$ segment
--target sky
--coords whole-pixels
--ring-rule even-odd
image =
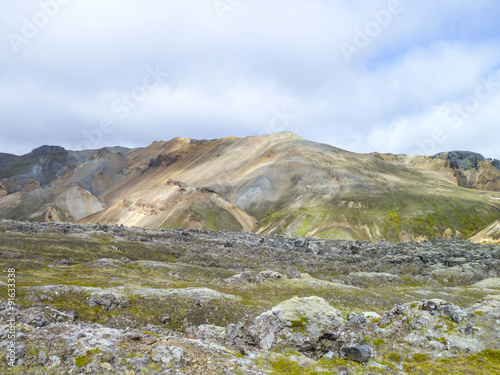
[[[290,131],[310,140],[357,152],[382,152],[432,155],[443,151],[464,150],[478,152],[487,157],[500,159],[499,135],[500,123],[500,2],[492,0],[181,0],[51,0],[31,1],[3,0],[0,4],[0,152],[23,154],[43,144],[58,145],[74,150],[119,145],[129,147],[146,146],[156,140],[168,140],[175,137],[210,139],[231,136],[241,137]]]

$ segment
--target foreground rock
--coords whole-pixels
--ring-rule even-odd
[[[389,374],[465,373],[500,374],[499,352],[500,348],[500,247],[491,245],[483,246],[457,241],[439,241],[403,244],[333,241],[283,236],[270,237],[240,233],[189,230],[152,230],[96,225],[86,226],[0,222],[0,269],[16,269],[16,305],[11,308],[7,300],[7,278],[0,280],[0,374],[7,374],[265,374]],[[15,333],[15,369],[8,367],[6,355],[12,329]]]
[[[10,310],[5,302],[0,302],[0,349],[5,350],[9,328],[8,319],[13,311],[16,317],[16,368],[24,374],[38,373],[33,369],[40,366],[55,373],[124,374],[138,374],[146,371],[151,374],[171,373],[176,374],[253,374],[266,373],[265,357],[268,361],[280,360],[273,349],[291,349],[299,353],[286,359],[299,368],[306,365],[323,374],[344,359],[349,373],[356,374],[360,368],[378,369],[380,373],[393,373],[398,364],[388,365],[388,357],[397,362],[405,359],[410,362],[416,358],[434,359],[463,357],[475,355],[479,358],[484,352],[496,357],[500,352],[500,296],[491,296],[466,309],[445,301],[436,299],[395,306],[376,322],[366,318],[370,313],[352,315],[348,321],[323,299],[313,296],[287,300],[255,318],[248,326],[240,323],[225,328],[208,325],[190,328],[186,334],[153,327],[155,334],[142,330],[115,329],[96,324],[81,323],[72,314],[44,307],[28,308],[16,305]],[[410,373],[399,369],[397,373]]]
[[[247,333],[245,338],[246,342],[252,345],[256,345],[262,349],[269,349],[277,347],[288,348],[303,352],[315,351],[318,344],[318,340],[326,328],[333,325],[338,326],[343,323],[343,318],[339,311],[330,306],[324,299],[317,297],[308,297],[306,298],[294,298],[284,302],[276,306],[271,310],[262,314],[254,320]]]
[[[344,345],[341,349],[341,356],[360,363],[367,363],[370,359],[374,357],[374,351],[373,346],[366,342],[362,342],[358,344],[350,344]]]

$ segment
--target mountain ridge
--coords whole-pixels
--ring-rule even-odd
[[[0,154],[0,218],[22,220],[113,224],[151,228],[189,228],[256,232],[267,234],[285,233],[328,238],[403,241],[417,241],[436,238],[467,238],[494,223],[500,216],[500,162],[472,152],[456,151],[428,156],[412,156],[376,153],[368,154],[353,153],[329,145],[308,141],[288,131],[271,135],[241,138],[233,137],[205,140],[176,137],[168,141],[156,141],[147,147],[128,149],[119,147],[80,151],[69,151],[57,146],[42,146],[23,156]]]

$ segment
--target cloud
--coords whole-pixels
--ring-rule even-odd
[[[490,0],[466,1],[401,1],[401,12],[392,15],[365,47],[348,62],[340,47],[342,43],[353,43],[357,30],[363,30],[390,6],[387,0],[340,1],[314,0],[242,1],[220,16],[212,0],[172,1],[111,0],[107,1],[42,0],[38,2],[3,2],[0,9],[0,94],[1,152],[24,153],[43,143],[75,148],[88,138],[85,134],[98,130],[104,118],[113,120],[113,131],[102,134],[99,145],[143,146],[154,140],[178,136],[200,138],[255,135],[267,130],[275,112],[285,108],[295,116],[285,127],[306,138],[361,152],[379,151],[409,153],[416,151],[415,140],[429,138],[444,122],[438,111],[460,104],[473,93],[479,79],[495,73],[500,65],[499,26],[500,5]],[[469,149],[500,158],[492,133],[497,119],[494,108],[498,99],[495,93],[467,118],[463,128],[451,134],[436,149]],[[125,118],[120,118],[115,104],[140,87],[149,67],[157,67],[168,73],[168,78],[136,103]],[[26,23],[41,22],[34,19],[51,4],[59,6],[43,27],[38,27],[35,35],[15,53],[9,41],[9,33],[23,34]]]

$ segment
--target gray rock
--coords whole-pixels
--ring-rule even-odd
[[[226,329],[226,338],[229,343],[235,342],[234,341],[238,338],[243,338],[243,331],[244,325],[240,322],[239,322],[235,324],[229,324]]]
[[[422,303],[422,310],[424,311],[428,311],[433,315],[437,314],[438,312],[438,308],[439,308],[447,302],[442,300],[436,299],[430,299],[432,300],[427,300]]]
[[[248,341],[250,344],[257,345],[263,349],[269,349],[276,345],[288,347],[301,352],[314,351],[318,344],[318,340],[323,334],[327,327],[339,327],[345,323],[340,312],[332,307],[323,299],[319,297],[311,297],[301,298],[295,297],[279,304],[269,311],[262,314],[254,320],[247,333]]]
[[[26,324],[36,327],[43,327],[49,324],[59,322],[74,322],[76,318],[76,313],[70,309],[68,312],[62,312],[52,308],[48,307],[33,307],[25,310],[20,313],[19,321]]]
[[[465,334],[468,335],[474,335],[475,331],[472,325],[473,324],[468,323],[464,331]]]
[[[410,313],[411,309],[409,305],[410,304],[405,304],[401,305],[397,305],[392,308],[389,312],[385,312],[382,316],[378,322],[378,326],[385,326],[389,324],[395,319],[398,317],[403,316],[409,313]]]
[[[250,344],[257,345],[261,348],[265,350],[270,349],[273,345],[276,335],[276,333],[280,327],[280,325],[277,320],[278,319],[273,319],[266,316],[259,316],[253,321],[252,325],[247,333],[247,342]]]
[[[111,311],[117,307],[120,308],[131,308],[131,301],[128,299],[118,299],[116,295],[109,293],[106,294],[98,295],[94,295],[90,296],[87,300],[88,306],[98,306],[102,307],[105,311]]]
[[[197,326],[191,326],[186,329],[186,333],[195,337],[199,339],[206,340],[210,340],[222,342],[226,336],[226,328],[213,325],[201,325]]]
[[[311,242],[313,243],[309,243],[308,247],[309,251],[310,251],[314,254],[316,254],[316,255],[320,253],[320,249],[319,244]]]
[[[252,283],[262,283],[279,279],[286,277],[278,272],[269,270],[265,270],[258,273],[250,272],[244,272],[233,276],[229,278],[224,280],[226,283],[233,284],[237,284],[245,282]]]
[[[170,324],[171,320],[171,319],[170,315],[166,314],[162,314],[158,316],[158,321],[162,324]]]
[[[183,349],[179,347],[171,346],[158,346],[152,349],[151,356],[152,360],[156,362],[160,362],[166,365],[184,365],[187,363],[188,359],[187,355]]]
[[[331,360],[339,357],[338,356],[338,355],[332,351],[327,352],[325,355],[324,354],[322,358],[324,359]]]
[[[132,341],[139,341],[145,338],[146,336],[145,334],[137,330],[130,330],[132,331],[128,331],[126,335],[127,340]]]
[[[347,344],[341,348],[341,353],[342,357],[347,358],[360,363],[367,363],[370,359],[374,357],[374,349],[368,342],[363,342],[358,344]]]
[[[352,316],[351,315],[350,320],[348,316],[348,321],[346,324],[346,326],[351,327],[355,327],[360,326],[367,323],[368,321],[364,314],[359,314],[357,315]]]
[[[422,314],[421,314],[415,318],[411,324],[413,330],[421,330],[425,327],[427,327],[431,324],[432,316],[427,312],[422,312]]]
[[[351,374],[349,369],[345,367],[338,367],[340,368],[336,368],[336,374],[339,375],[349,375]]]
[[[500,295],[488,295],[480,301],[472,306],[470,309],[473,312],[478,312],[482,314],[489,314],[495,312],[495,311],[500,313]]]
[[[443,316],[448,318],[460,324],[470,317],[472,314],[466,310],[459,307],[451,303],[438,299],[430,299],[432,300],[427,300],[422,303],[422,310],[427,311],[432,315]]]

